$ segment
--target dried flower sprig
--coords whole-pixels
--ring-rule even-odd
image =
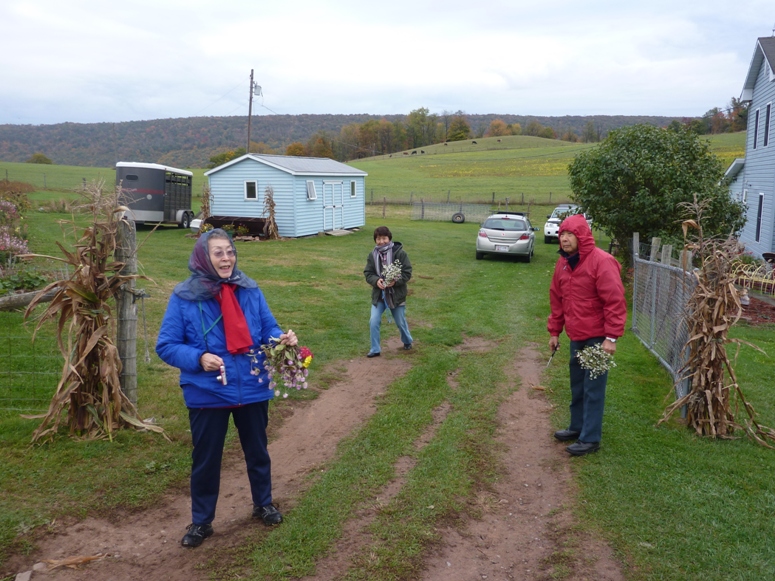
[[[603,349],[602,344],[597,344],[585,348],[577,352],[577,358],[581,367],[590,372],[590,378],[594,379],[608,372],[612,368],[617,366],[613,359],[613,355],[609,354]]]
[[[283,398],[288,398],[288,390],[294,389],[298,390],[307,389],[308,368],[313,358],[312,352],[306,347],[286,345],[279,343],[279,339],[271,338],[271,342],[266,345],[262,345],[261,349],[265,355],[264,368],[268,371],[269,381],[269,388],[275,390],[275,395],[280,396],[281,390],[277,389],[279,380],[285,389],[282,393]]]
[[[402,275],[402,266],[399,260],[396,259],[392,264],[387,265],[384,269],[382,273],[382,278],[385,282],[387,286],[388,285],[401,279]]]

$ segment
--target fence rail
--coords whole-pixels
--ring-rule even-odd
[[[686,361],[684,347],[688,340],[688,328],[686,323],[687,303],[698,283],[691,269],[691,253],[683,253],[676,260],[670,246],[661,247],[659,239],[654,239],[651,246],[641,247],[637,233],[633,236],[633,331],[643,344],[652,352],[671,375],[676,386],[676,397],[681,397],[689,392],[689,381],[681,378],[681,371]]]

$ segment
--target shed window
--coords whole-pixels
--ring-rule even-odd
[[[747,199],[748,191],[747,189],[743,189],[741,196],[741,201],[745,204],[747,204]]]
[[[758,108],[755,112],[754,122],[753,143],[753,149],[757,148],[758,135],[759,123],[760,111]]]
[[[245,181],[245,200],[257,200],[257,181]]]
[[[124,178],[125,180],[132,181],[136,181],[139,179],[138,175],[132,174],[127,174]]]
[[[306,180],[307,198],[309,200],[316,200],[317,198],[314,180]]]
[[[350,196],[353,198],[357,197],[356,196],[356,183],[355,181],[351,181],[350,184]]]
[[[767,104],[766,109],[765,116],[765,120],[763,141],[763,145],[767,147],[769,140],[770,125],[771,115],[771,104]]]
[[[760,192],[759,197],[756,225],[755,237],[755,241],[758,242],[760,241],[761,229],[763,208],[764,194]]]

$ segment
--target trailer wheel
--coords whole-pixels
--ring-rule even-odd
[[[452,222],[454,223],[461,224],[465,222],[465,217],[463,213],[459,212],[458,213],[454,213],[452,216]]]
[[[188,212],[184,212],[182,219],[179,225],[180,228],[187,229],[189,228],[191,221],[191,217],[189,213]]]

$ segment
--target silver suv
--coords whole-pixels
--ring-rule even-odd
[[[479,229],[476,241],[476,259],[480,260],[487,254],[503,254],[520,257],[526,262],[530,262],[533,255],[535,242],[535,231],[538,229],[533,227],[525,214],[520,212],[499,212],[488,217]]]

